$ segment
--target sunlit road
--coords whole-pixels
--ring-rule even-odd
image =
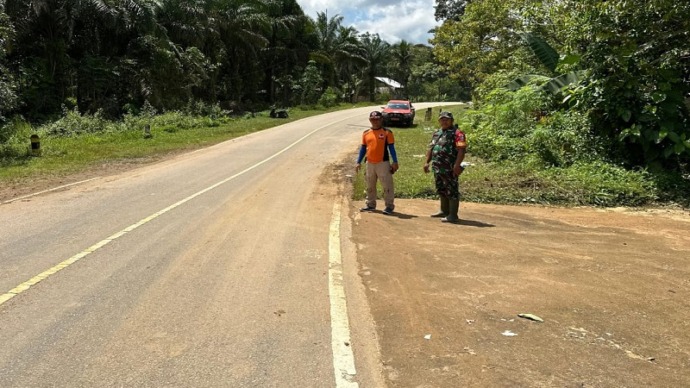
[[[341,236],[340,224],[349,231],[346,205],[341,211],[342,189],[348,180],[334,167],[346,157],[355,158],[361,131],[367,127],[369,107],[308,118],[116,176],[105,177],[0,206],[0,387],[95,387],[116,386],[139,387],[290,387],[375,386],[381,383],[368,365],[378,362],[363,345],[355,346],[357,374],[347,375],[347,349],[335,351],[338,325],[348,320],[333,310],[333,285],[357,284],[356,273],[341,283],[333,271],[334,235]],[[350,301],[352,290],[348,291],[350,325],[356,328],[367,317],[356,298]],[[366,335],[366,328],[354,330]]]

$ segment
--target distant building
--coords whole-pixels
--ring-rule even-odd
[[[403,98],[403,85],[396,81],[392,79],[385,77],[375,77],[380,83],[376,87],[376,93],[387,93],[393,98]]]

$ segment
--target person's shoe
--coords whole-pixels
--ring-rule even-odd
[[[449,212],[447,216],[441,219],[442,222],[449,223],[458,223],[459,221],[458,213],[459,207],[459,199],[449,199]]]
[[[387,215],[391,215],[393,213],[393,209],[389,207],[387,207],[383,210],[383,214]]]
[[[429,216],[439,218],[441,217],[445,217],[449,215],[449,199],[448,197],[440,196],[440,210],[436,213],[435,213]]]
[[[375,210],[375,207],[369,206],[368,205],[362,208],[360,208],[361,213],[362,212],[373,211]]]
[[[451,214],[441,219],[441,222],[448,223],[458,223],[459,221],[459,217],[456,216]]]

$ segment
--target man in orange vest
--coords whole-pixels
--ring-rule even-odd
[[[366,181],[367,187],[366,206],[360,209],[360,211],[372,211],[376,209],[377,190],[377,181],[381,182],[383,189],[383,193],[385,205],[384,214],[389,215],[393,213],[394,207],[394,191],[393,174],[397,171],[399,167],[394,145],[394,137],[393,132],[382,126],[382,113],[378,111],[372,111],[369,116],[371,127],[362,133],[362,141],[356,167],[356,172],[359,172],[363,160],[366,156]]]

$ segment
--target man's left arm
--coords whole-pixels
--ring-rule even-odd
[[[457,149],[457,156],[453,166],[453,172],[455,176],[459,176],[463,171],[464,169],[461,164],[465,157],[467,144],[466,140],[465,135],[462,131],[457,130],[455,138],[455,145]]]
[[[399,166],[396,152],[394,144],[395,140],[392,131],[388,130],[387,131],[387,144],[389,153],[392,161],[391,166],[391,172],[394,173],[399,169]]]
[[[388,149],[390,156],[392,160],[391,166],[392,170],[393,173],[397,171],[399,168],[399,166],[396,152],[395,147],[393,143],[389,143],[388,145]]]
[[[453,172],[455,176],[459,176],[463,171],[464,169],[461,164],[463,162],[465,155],[466,151],[465,148],[458,148],[457,151],[458,151],[457,156],[455,162],[453,166]]]

